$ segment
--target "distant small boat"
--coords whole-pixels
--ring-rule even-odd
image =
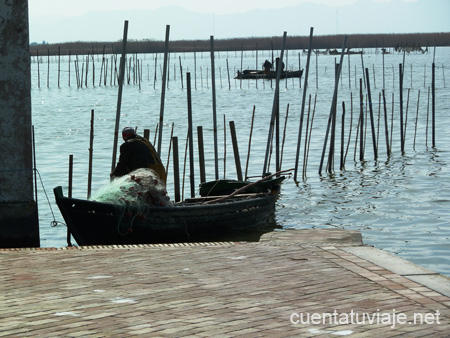
[[[277,75],[277,71],[269,71],[267,72],[263,70],[246,70],[242,71],[238,71],[237,75],[234,79],[275,79]],[[300,78],[302,77],[303,69],[302,70],[290,71],[282,71],[280,77],[281,79],[290,78]]]
[[[349,49],[348,49],[343,53],[346,55],[359,55],[363,54],[363,51],[352,51]],[[335,49],[333,50],[329,50],[329,55],[340,55],[341,53],[341,52]]]

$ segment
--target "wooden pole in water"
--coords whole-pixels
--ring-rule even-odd
[[[434,148],[436,147],[435,132],[435,120],[436,122],[435,115],[435,64],[433,61],[432,68],[432,147]]]
[[[407,125],[408,119],[409,103],[410,92],[410,88],[408,88],[407,101],[406,109],[405,113],[405,117],[404,132],[404,141],[406,144],[406,137]]]
[[[200,183],[204,183],[206,180],[205,168],[204,147],[203,134],[203,130],[202,126],[198,126],[197,129],[197,134],[199,153],[199,158],[200,178]]]
[[[68,190],[68,198],[72,198],[72,194],[73,178],[73,154],[70,154],[69,157],[69,165]],[[71,236],[68,226],[67,228],[67,242],[69,247],[73,246],[72,245],[71,242]]]
[[[227,68],[228,82],[229,86],[229,90],[231,90],[230,74],[229,67],[228,59],[226,59]]]
[[[218,151],[217,128],[217,124],[216,105],[216,101],[215,78],[215,71],[214,48],[214,37],[210,36],[211,69],[212,93],[213,116],[213,122],[214,142],[215,176],[216,181],[219,177],[218,156]]]
[[[419,110],[420,95],[420,91],[419,89],[418,94],[417,107],[416,114],[415,125],[415,129],[413,145],[413,150],[415,150],[416,137],[417,131],[418,120]]]
[[[286,111],[284,127],[282,141],[281,148],[280,161],[280,165],[279,166],[281,171],[283,157],[284,149],[285,139],[286,135],[287,125],[289,109],[289,104],[287,104],[287,108]]]
[[[40,51],[36,50],[37,56],[36,55],[37,59],[37,63],[38,77],[38,88],[40,88],[40,70],[39,63],[40,65],[39,58],[39,52]],[[70,80],[69,81],[69,88],[70,86]],[[70,69],[70,65],[69,63],[69,67]],[[70,73],[68,74],[70,75]],[[68,77],[70,78],[70,76]],[[69,57],[70,59],[70,56]]]
[[[60,55],[61,57],[60,52],[60,46],[58,46],[58,88],[60,88]]]
[[[316,105],[317,99],[317,94],[316,92],[315,97],[314,104],[311,119],[308,138],[305,137],[305,144],[304,157],[303,172],[302,170],[303,176],[303,180],[306,176],[307,166],[309,153],[311,137],[312,133]],[[310,108],[310,104],[309,103],[308,114],[309,115]]]
[[[68,87],[70,87],[70,73],[71,57],[71,52],[69,49],[68,65]]]
[[[167,178],[168,171],[170,160],[171,150],[172,146],[172,142],[174,127],[174,123],[172,123],[171,133],[170,137],[169,146],[167,162],[166,169],[166,176]]]
[[[186,138],[185,149],[184,156],[183,173],[182,185],[181,194],[181,199],[184,200],[184,188],[186,169],[187,155],[189,143],[189,130],[188,130]]]
[[[343,164],[345,169],[346,156],[347,157],[350,144],[352,131],[353,115],[353,96],[351,92],[350,95],[350,121],[349,134],[347,142],[346,150],[345,152]]]
[[[117,147],[120,119],[121,104],[124,79],[125,69],[126,47],[127,43],[128,23],[125,19],[124,25],[124,29],[122,45],[122,55],[120,61],[119,85],[119,86],[116,115],[115,128],[114,137],[113,150],[112,159],[111,172],[114,170],[116,162]]]
[[[179,56],[179,60],[180,74],[182,89],[184,89],[183,78],[183,72],[181,60],[181,56]]]
[[[375,127],[374,122],[373,109],[371,93],[371,90],[369,78],[369,70],[367,67],[365,70],[366,73],[367,83],[368,98],[370,118],[372,137],[373,148],[374,156],[374,160],[377,160],[378,156]]]
[[[49,80],[50,64],[50,53],[48,49],[48,60],[47,64],[48,62],[48,66],[47,81],[47,86],[49,89]]]
[[[224,180],[226,177],[226,165],[227,153],[227,149],[226,144],[227,146],[226,127],[226,116],[224,113],[223,118],[223,132],[224,140],[223,142],[224,146],[223,165],[223,174]]]
[[[321,160],[319,168],[319,175],[321,175],[324,160],[326,148],[328,140],[328,137],[331,125],[334,114],[336,114],[336,107],[338,87],[340,75],[342,67],[342,63],[344,55],[347,36],[345,36],[343,42],[339,65],[337,71],[335,78],[335,85],[332,103],[331,105],[327,129],[325,137],[324,144],[322,152]]]
[[[298,164],[299,160],[299,155],[301,144],[301,139],[303,124],[306,97],[308,86],[308,81],[310,61],[312,49],[312,41],[314,28],[312,26],[310,29],[310,35],[309,40],[307,60],[306,67],[304,84],[301,111],[300,117],[299,134],[297,144],[296,155],[294,175],[294,181],[297,181]]]
[[[229,123],[231,136],[233,146],[233,150],[235,159],[236,170],[237,174],[237,178],[240,182],[241,181],[243,180],[241,166],[240,157],[239,152],[237,139],[234,121],[230,121]]]
[[[249,137],[248,147],[248,151],[246,163],[245,175],[244,180],[247,180],[248,176],[248,170],[250,154],[251,147],[251,143],[253,130],[255,113],[256,106],[254,104],[253,109],[252,118],[250,130]]]
[[[90,136],[89,154],[88,175],[88,179],[87,198],[89,199],[91,195],[92,177],[92,173],[93,153],[93,149],[94,129],[94,111],[92,108],[91,113]]]
[[[335,104],[335,105],[333,109],[333,113],[331,121],[330,143],[328,159],[327,171],[331,174],[334,170],[334,165],[335,143],[336,128],[337,110],[337,101],[336,99]],[[335,64],[335,68],[334,73],[335,73],[336,81],[335,83],[338,84],[340,75],[339,77],[338,71],[340,64]]]
[[[362,79],[361,77],[359,81],[360,83],[360,116],[359,120],[360,126],[360,135],[359,133],[360,139],[360,161],[364,161],[364,97],[363,92]]]
[[[82,64],[81,74],[81,78],[80,85],[81,83],[81,88],[83,88],[84,74],[84,61]]]
[[[156,88],[157,72],[157,55],[159,54],[155,54],[155,62],[154,77],[154,84],[153,86],[155,90]]]
[[[266,174],[269,169],[268,167],[269,155],[271,145],[274,131],[274,124],[278,114],[279,116],[279,85],[281,74],[281,66],[277,68],[276,79],[276,83],[274,99],[271,118],[269,129],[268,138],[266,146],[266,151],[263,169],[262,176]],[[286,41],[287,32],[284,32],[283,37],[282,43],[279,63],[282,65]],[[277,164],[277,168],[279,164],[277,161],[276,166]],[[279,158],[276,159],[279,160]]]
[[[158,144],[157,151],[159,156],[161,156],[162,136],[163,127],[164,121],[164,104],[165,98],[166,82],[168,66],[169,41],[170,25],[166,25],[165,42],[164,56],[163,73],[162,84],[161,97],[160,112],[159,127]]]
[[[240,71],[242,75],[243,69],[243,45],[242,43],[241,56],[241,64]],[[240,89],[242,89],[242,77],[240,77]]]
[[[191,198],[195,197],[195,177],[194,164],[193,141],[193,132],[192,111],[191,88],[191,79],[190,74],[188,71],[186,74],[187,89],[188,121],[189,155],[190,177],[190,182]]]
[[[197,72],[196,57],[196,47],[194,44],[194,87],[197,91],[197,75],[196,77]]]
[[[384,116],[385,132],[386,147],[387,157],[390,157],[391,155],[390,145],[389,140],[389,132],[387,115],[387,111],[385,93],[385,89],[382,89],[383,103]]]
[[[175,202],[179,202],[180,200],[180,185],[179,168],[179,164],[178,143],[178,137],[174,137],[172,138],[173,150],[173,161],[174,181],[174,186]]]
[[[404,152],[404,137],[403,133],[404,133],[403,113],[403,69],[402,64],[399,64],[399,78],[400,106],[400,133],[401,149],[402,155]]]

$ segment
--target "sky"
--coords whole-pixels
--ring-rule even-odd
[[[30,18],[38,17],[59,16],[78,16],[94,10],[123,10],[140,9],[153,10],[162,7],[173,5],[179,6],[192,11],[202,13],[224,14],[241,13],[256,9],[272,9],[298,5],[307,2],[327,5],[336,7],[354,4],[358,0],[244,0],[166,0],[162,1],[148,0],[87,0],[68,1],[56,0],[29,0],[29,6]],[[373,0],[376,2],[389,2],[393,0]],[[414,2],[418,0],[401,0],[404,2]]]
[[[210,35],[221,38],[283,35],[283,30],[294,35],[309,35],[309,27],[314,26],[318,35],[336,34],[377,33],[450,32],[450,21],[447,17],[450,12],[450,0],[226,0],[207,0],[87,0],[65,1],[59,0],[29,0],[30,42],[46,41],[52,43],[71,41],[116,41],[121,39],[124,20],[129,20],[129,38],[138,40],[145,39],[164,40],[165,24],[174,25],[172,39],[208,39]]]

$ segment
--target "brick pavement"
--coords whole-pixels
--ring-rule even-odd
[[[332,337],[337,336],[358,337],[447,337],[450,330],[450,298],[345,251],[347,247],[358,244],[353,233],[349,241],[348,232],[342,232],[341,240],[334,238],[337,232],[327,238],[318,232],[323,240],[312,241],[307,232],[282,232],[275,238],[266,235],[260,243],[209,243],[190,245],[154,245],[44,249],[0,250],[0,337],[289,337]],[[409,321],[423,317],[430,324],[393,324],[393,312],[404,320]],[[297,239],[307,237],[308,243]]]

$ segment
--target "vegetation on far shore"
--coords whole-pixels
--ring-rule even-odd
[[[442,46],[450,46],[450,33],[411,33],[407,34],[359,34],[347,35],[346,47],[353,49],[376,48],[393,48],[399,51],[413,51]],[[85,42],[81,41],[52,44],[30,44],[30,55],[66,55],[70,54],[74,55],[122,53],[122,40],[114,42]],[[282,36],[259,37],[224,39],[214,40],[214,51],[268,50],[281,49]],[[160,53],[164,52],[165,41],[149,40],[127,40],[127,53]],[[177,41],[169,41],[169,52],[199,52],[210,51],[210,40],[179,40]],[[313,48],[321,50],[342,48],[343,39],[345,35],[325,35],[313,37]],[[286,49],[308,49],[309,36],[288,36],[286,42]]]

